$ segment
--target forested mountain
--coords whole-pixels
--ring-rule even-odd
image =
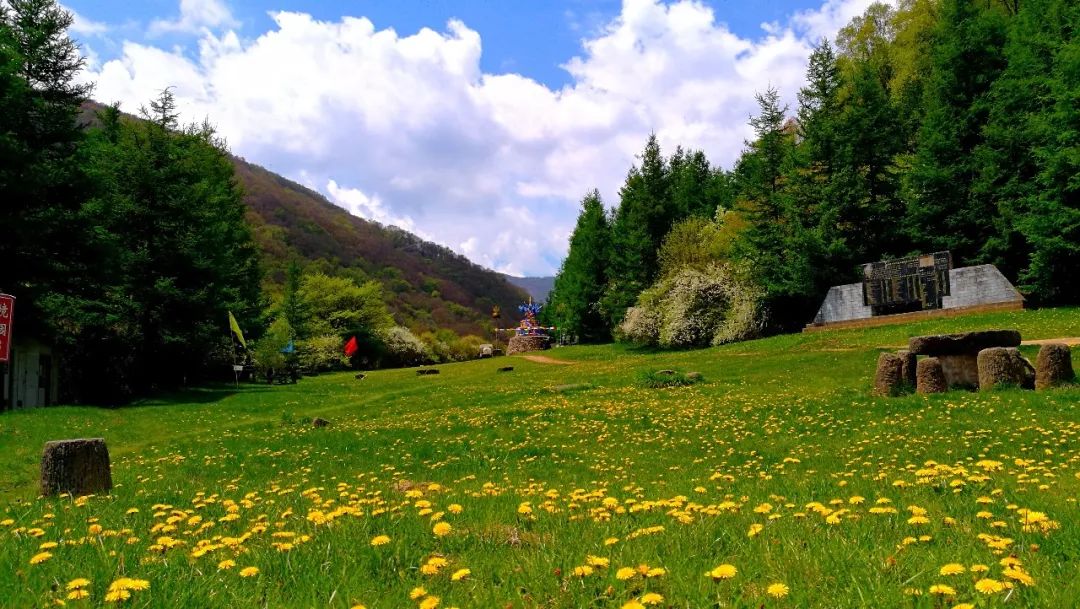
[[[249,209],[247,217],[263,256],[266,281],[279,286],[284,281],[286,267],[290,258],[299,257],[308,266],[332,274],[345,274],[359,281],[375,278],[384,285],[390,309],[399,324],[418,330],[450,329],[460,334],[487,335],[492,307],[497,305],[505,314],[513,314],[518,304],[529,296],[524,290],[508,282],[504,276],[475,264],[445,247],[425,241],[406,231],[362,219],[333,204],[316,192],[242,159],[234,158],[236,174],[244,190],[244,200]]]
[[[506,315],[515,316],[518,305],[532,293],[528,286],[513,282],[506,276],[475,264],[445,247],[426,241],[406,231],[360,218],[333,204],[321,194],[241,158],[231,156],[248,210],[246,217],[260,249],[267,293],[280,293],[289,261],[294,259],[310,270],[349,277],[360,283],[373,278],[384,285],[387,303],[397,323],[418,331],[451,330],[458,334],[489,335],[491,307],[498,306]],[[96,115],[106,107],[96,101],[83,104],[82,122],[90,124],[97,122]]]
[[[553,287],[555,278],[554,276],[533,277],[519,277],[508,275],[504,275],[508,282],[524,290],[537,302],[544,303]]]

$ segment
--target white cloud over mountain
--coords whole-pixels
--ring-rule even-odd
[[[828,0],[819,10],[797,13],[785,24],[768,24],[756,40],[736,36],[706,6],[690,1],[625,0],[620,15],[583,42],[581,52],[563,65],[572,77],[570,85],[554,90],[521,74],[485,74],[480,67],[482,36],[457,20],[447,23],[443,32],[426,29],[407,35],[376,27],[369,19],[348,17],[328,23],[300,13],[273,13],[274,29],[247,40],[230,30],[232,17],[217,0],[182,0],[181,15],[173,25],[200,30],[197,54],[127,42],[118,58],[105,62],[85,76],[96,83],[95,98],[134,110],[168,85],[173,87],[185,119],[211,118],[236,154],[317,188],[352,213],[410,230],[450,247],[491,268],[511,273],[548,274],[558,266],[583,193],[597,186],[609,205],[650,132],[655,130],[666,152],[677,144],[705,150],[711,160],[729,167],[749,135],[747,119],[756,109],[754,93],[773,85],[790,101],[801,84],[811,46],[867,7],[869,0]],[[185,16],[194,4],[217,5],[223,10],[199,21]]]

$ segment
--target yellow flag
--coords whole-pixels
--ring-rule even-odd
[[[237,321],[230,310],[228,313],[229,321],[229,325],[232,332],[236,337],[239,341],[242,346],[246,349],[246,341],[239,326]]]

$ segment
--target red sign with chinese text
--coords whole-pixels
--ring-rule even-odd
[[[0,294],[0,362],[9,362],[13,319],[14,305],[15,297],[5,294]]]

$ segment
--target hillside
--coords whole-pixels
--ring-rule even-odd
[[[503,275],[508,282],[524,290],[536,301],[541,303],[546,302],[548,296],[554,285],[555,276],[535,277],[519,277],[508,275]]]
[[[289,260],[294,258],[330,274],[346,274],[358,280],[377,279],[384,285],[389,307],[397,322],[416,330],[450,329],[460,334],[488,335],[492,307],[497,305],[507,315],[516,316],[517,305],[528,298],[529,292],[507,281],[506,276],[475,264],[445,247],[425,241],[409,232],[360,218],[331,203],[323,195],[236,156],[231,156],[249,208],[248,219],[262,254],[268,292],[280,290]],[[81,121],[88,126],[96,124],[96,113],[105,108],[100,102],[88,101],[83,106]],[[126,113],[130,120],[141,119]]]
[[[423,240],[403,230],[362,219],[331,203],[319,193],[239,158],[234,158],[237,177],[245,189],[245,200],[251,210],[248,217],[263,255],[269,282],[281,284],[289,257],[297,256],[325,270],[380,280],[385,285],[390,309],[400,324],[422,329],[448,328],[458,332],[484,335],[492,307],[498,305],[503,312],[512,312],[527,295],[525,291],[509,283],[502,275],[479,266],[446,248]]]
[[[148,589],[132,590],[132,607],[206,606],[257,607],[387,607],[423,606],[454,607],[748,607],[821,609],[989,607],[1076,607],[1078,600],[1076,498],[1080,490],[1080,386],[1037,392],[1013,389],[880,398],[869,395],[875,362],[883,347],[904,345],[909,335],[1015,327],[1028,339],[1080,336],[1080,309],[1045,309],[932,320],[901,326],[788,335],[695,351],[655,352],[614,345],[558,348],[539,361],[516,356],[443,365],[438,376],[417,376],[412,369],[374,371],[359,383],[352,373],[319,375],[288,386],[245,385],[204,388],[115,410],[68,406],[7,413],[0,444],[0,569],[19,576],[0,578],[0,605],[16,607],[52,606],[75,576],[89,580],[87,606],[100,606],[110,581],[120,576],[149,581]],[[40,499],[36,483],[43,441],[81,436],[107,439],[115,485],[109,497]],[[684,388],[650,389],[640,375],[662,369],[702,372],[704,381]],[[325,429],[311,426],[316,415],[331,421]],[[1033,359],[1038,346],[1021,349]]]

